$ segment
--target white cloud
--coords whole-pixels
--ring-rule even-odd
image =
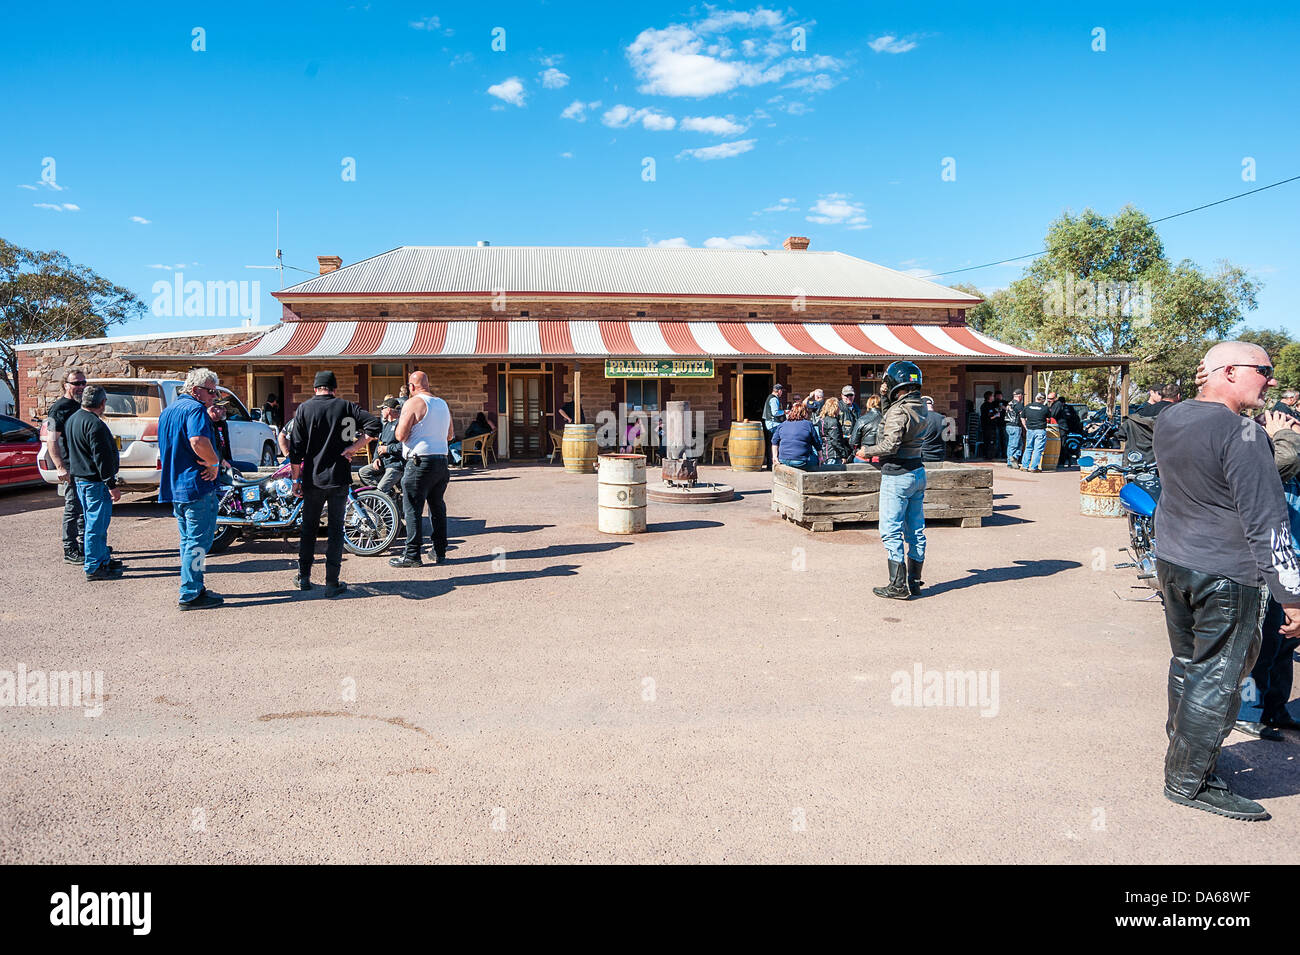
[[[510,77],[500,83],[492,85],[487,89],[487,93],[515,106],[524,107],[526,94],[522,81],[517,77]]]
[[[756,142],[755,138],[720,144],[715,146],[687,149],[680,152],[676,158],[680,159],[686,157],[704,161],[730,158],[752,150]]]
[[[37,187],[33,185],[27,184],[19,184],[17,188],[28,189],[26,190],[36,191]]]
[[[893,35],[883,35],[870,41],[868,45],[875,52],[880,53],[901,54],[916,48],[917,44],[912,38],[901,39]]]
[[[55,211],[80,211],[80,207],[76,204],[68,203],[57,204],[53,203],[45,203],[33,203],[33,207],[47,209]]]
[[[440,18],[436,16],[430,16],[423,19],[415,21],[411,21],[409,25],[412,29],[423,31],[436,31],[440,26]]]
[[[801,77],[787,84],[788,88],[800,89],[808,93],[821,92],[831,89],[837,81],[825,73],[818,73],[814,75]]]
[[[561,158],[572,159],[574,154],[571,152],[567,151],[560,154]]]
[[[793,101],[782,107],[787,114],[794,116],[803,115],[811,111],[809,107],[802,102],[797,101]]]
[[[156,264],[151,264],[145,267],[152,269],[155,269],[171,271],[180,270],[186,267],[186,263],[179,263],[174,265]],[[196,261],[195,263],[191,263],[191,265],[199,265]]]
[[[562,88],[568,84],[570,77],[558,69],[551,67],[540,74],[542,86],[548,89],[558,89]]]
[[[726,117],[715,116],[693,117],[688,116],[683,118],[681,122],[681,129],[700,132],[723,136],[733,136],[741,133],[747,128]]]
[[[683,237],[670,238],[652,241],[647,242],[648,247],[667,248],[691,248],[689,242]]]
[[[699,98],[728,92],[740,86],[753,86],[780,81],[790,74],[841,70],[842,63],[829,55],[790,57],[789,26],[782,13],[761,8],[751,11],[731,11],[714,14],[693,24],[672,24],[664,28],[645,28],[624,51],[640,83],[640,93]],[[728,34],[739,30],[759,34],[739,39],[738,48]]]
[[[756,234],[748,234],[746,235],[736,235],[728,237],[712,237],[706,240],[703,244],[705,248],[716,249],[743,249],[763,247],[769,244],[768,240]]]
[[[675,128],[677,122],[675,118],[652,108],[635,108],[622,104],[618,104],[606,111],[601,118],[603,124],[612,128],[624,128],[640,122],[646,130],[657,131],[666,131]]]
[[[586,121],[586,111],[589,109],[593,110],[597,108],[601,105],[601,101],[585,102],[578,100],[574,100],[561,112],[561,118],[574,120],[581,123]]]
[[[151,220],[140,216],[131,216],[130,221],[140,224],[151,224]]]
[[[781,198],[773,205],[767,207],[755,214],[777,213],[793,211],[798,211],[794,204],[796,200],[793,198]]]
[[[850,201],[849,195],[840,193],[831,193],[819,198],[808,211],[815,214],[804,217],[808,221],[821,224],[843,225],[852,230],[865,229],[870,227],[862,204]]]

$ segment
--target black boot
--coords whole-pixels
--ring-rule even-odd
[[[873,593],[880,597],[904,600],[908,600],[911,596],[908,585],[906,567],[904,563],[890,560],[888,563],[890,576],[889,586],[873,588]]]
[[[907,564],[907,584],[911,596],[919,596],[921,587],[923,586],[922,574],[923,566],[923,561],[915,561],[908,557]]]

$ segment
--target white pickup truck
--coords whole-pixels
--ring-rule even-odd
[[[107,389],[107,399],[104,419],[113,434],[121,456],[120,476],[126,485],[137,489],[156,488],[160,482],[160,466],[157,432],[158,419],[163,409],[175,401],[184,383],[181,379],[159,379],[137,378],[111,379],[90,378],[87,383]],[[221,401],[229,406],[228,425],[234,467],[244,471],[274,465],[279,460],[275,429],[252,418],[240,400],[226,388],[221,388]],[[39,473],[46,483],[57,484],[57,474],[45,445],[48,421],[41,426],[42,447],[37,460]]]

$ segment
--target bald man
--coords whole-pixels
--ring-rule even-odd
[[[1262,348],[1247,342],[1225,342],[1213,347],[1202,362],[1208,378],[1196,399],[1168,407],[1156,421],[1153,449],[1161,471],[1162,489],[1155,519],[1157,568],[1172,654],[1168,679],[1168,747],[1165,763],[1165,794],[1172,802],[1248,822],[1270,818],[1261,805],[1232,792],[1215,772],[1219,752],[1239,710],[1242,680],[1253,665],[1260,649],[1262,619],[1270,593],[1283,609],[1282,635],[1300,634],[1300,570],[1269,434],[1241,412],[1264,406],[1266,389],[1275,384],[1270,358]]]
[[[424,565],[421,555],[423,513],[427,502],[430,511],[434,564],[446,564],[447,521],[444,497],[449,480],[448,445],[454,437],[452,420],[446,401],[433,395],[427,373],[416,371],[409,376],[410,396],[402,408],[394,437],[404,446],[405,466],[402,481],[403,502],[407,536],[403,555],[390,559],[390,565],[401,568],[416,568]]]

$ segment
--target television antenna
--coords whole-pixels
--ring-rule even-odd
[[[276,265],[246,265],[245,268],[250,269],[275,269],[279,271],[280,285],[282,291],[284,287],[284,267],[282,250],[280,247],[280,230],[279,211],[277,208],[276,215],[276,246],[275,253]]]

